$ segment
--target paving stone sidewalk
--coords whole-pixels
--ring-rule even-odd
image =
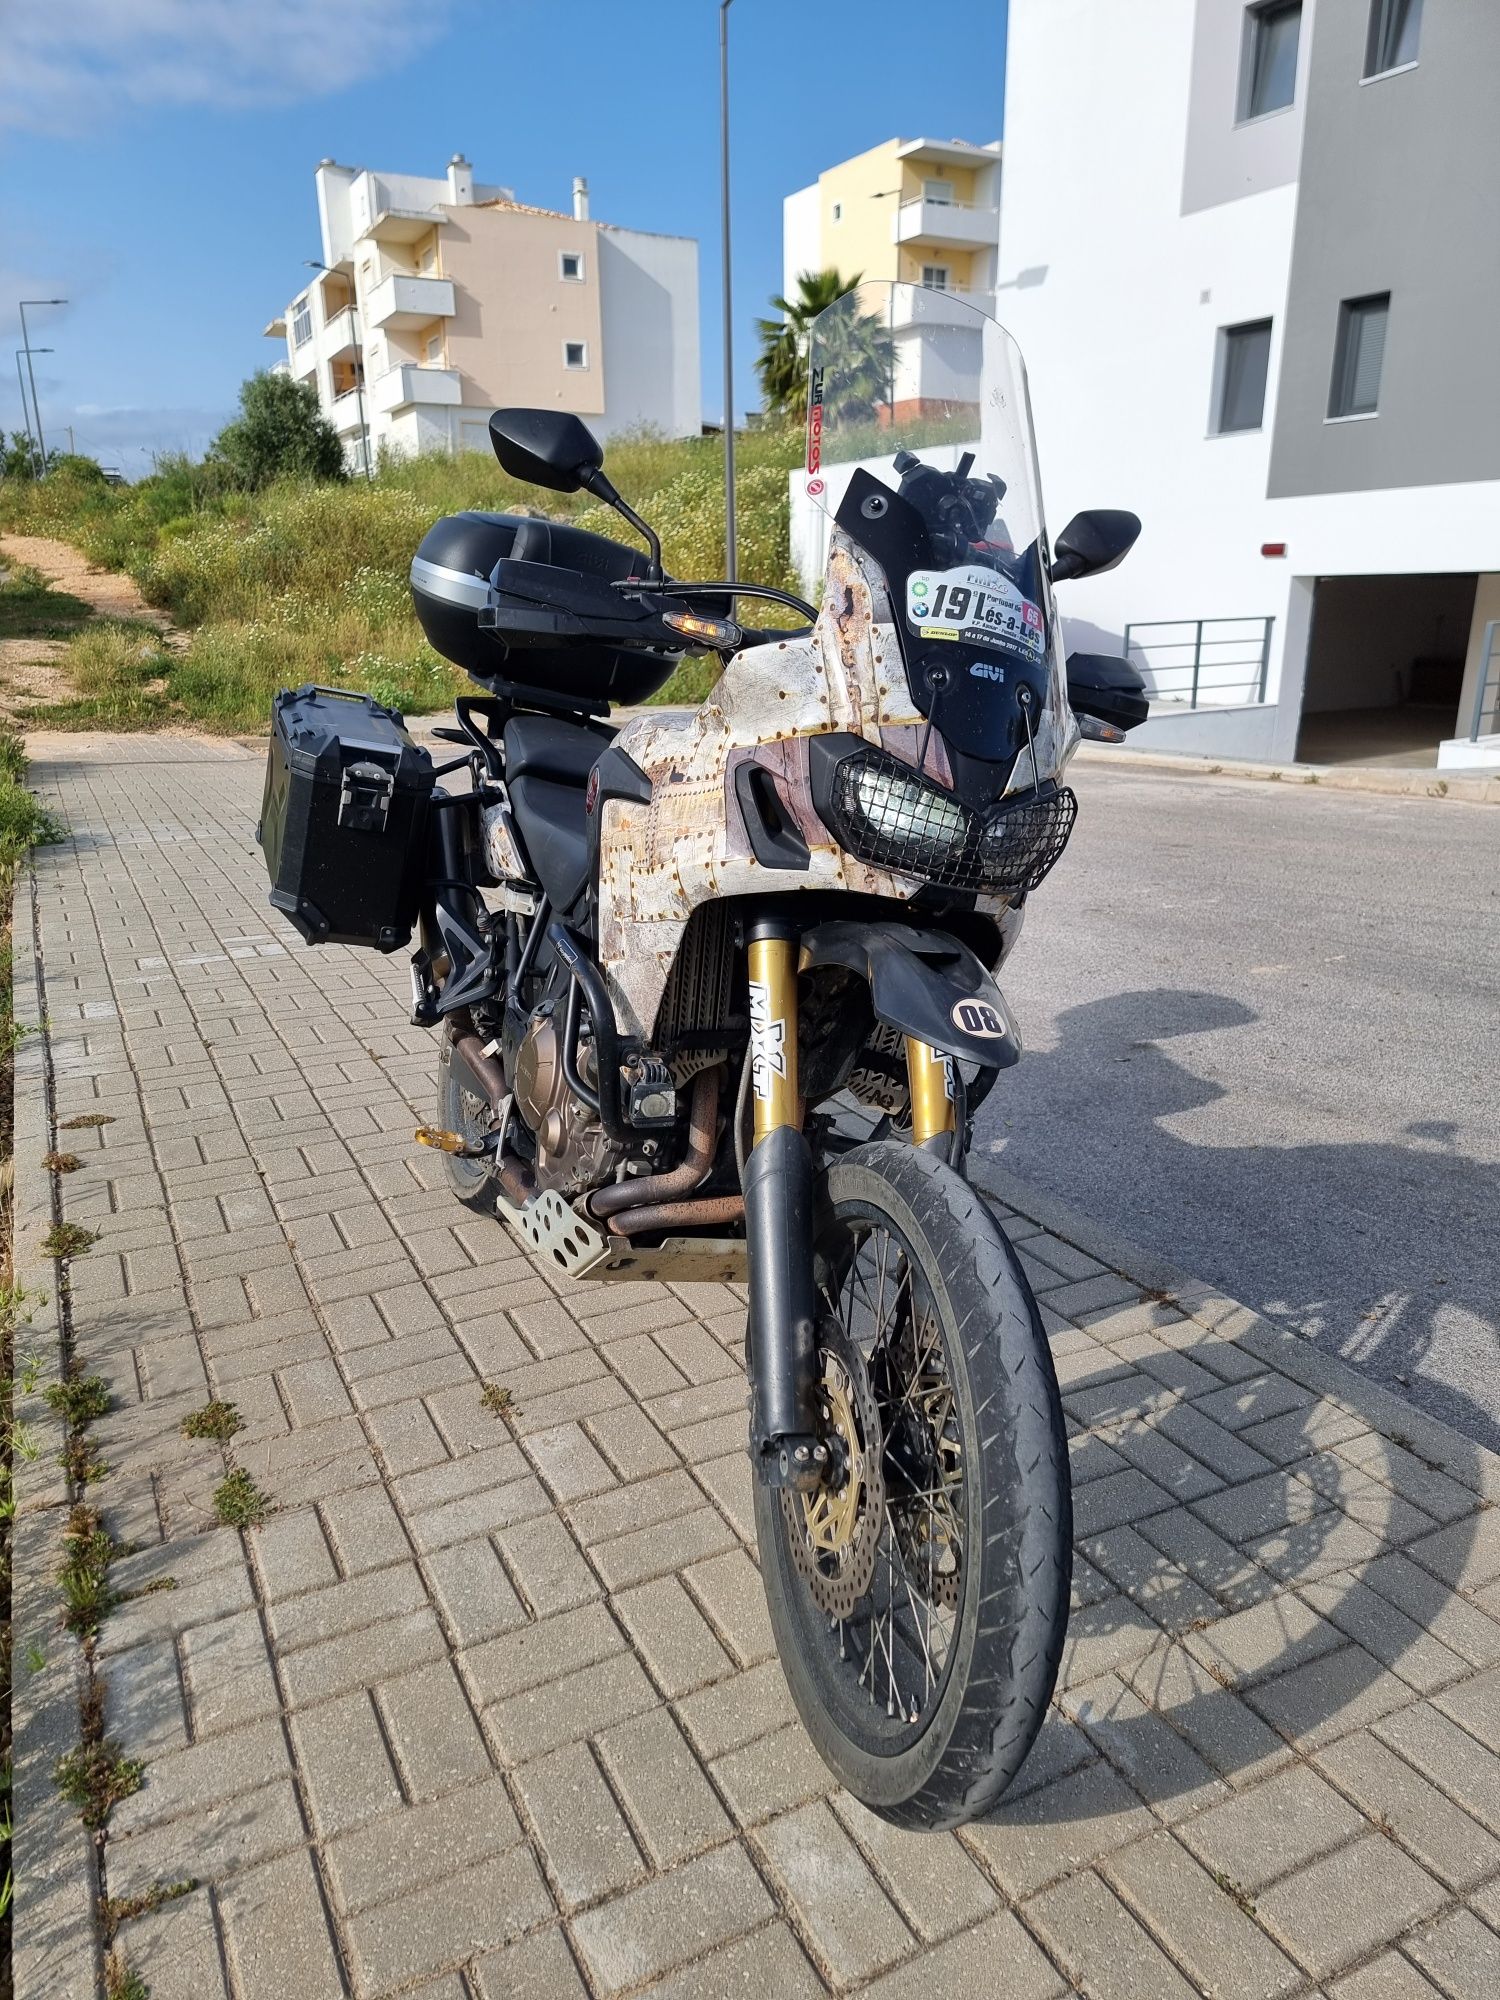
[[[18,1269],[52,1296],[21,1335],[54,1370],[64,1338],[117,1399],[94,1431],[110,1475],[91,1491],[131,1553],[112,1572],[126,1596],[99,1635],[109,1731],[146,1769],[98,1850],[50,1785],[55,1758],[78,1737],[79,1649],[58,1628],[53,1572],[67,1506],[48,1418],[34,1397],[17,1541],[17,1991],[21,2000],[94,2000],[101,1987],[93,1902],[193,1878],[199,1887],[120,1928],[120,1945],[157,2000],[500,2000],[546,1996],[1059,1995],[1494,1999],[1500,1967],[1500,1461],[1207,1288],[1153,1274],[1009,1184],[1004,1215],[1043,1302],[1070,1425],[1076,1498],[1075,1608],[1056,1708],[1005,1808],[957,1836],[899,1835],[836,1791],[794,1717],[771,1643],[755,1569],[741,1367],[743,1298],[732,1286],[566,1285],[453,1202],[410,1133],[431,1111],[434,1038],[405,1024],[405,960],[305,948],[269,911],[253,829],[262,765],[243,748],[167,738],[44,737],[33,742],[33,779],[72,830],[17,888],[17,1013],[45,1024],[16,1062]],[[223,1453],[179,1428],[211,1395],[234,1401],[246,1426],[231,1448],[278,1509],[243,1535],[214,1522]],[[41,1154],[60,1142],[84,1163],[55,1184],[59,1215],[100,1233],[63,1294],[38,1245],[55,1212]],[[482,1405],[485,1383],[510,1391],[504,1416]],[[59,1132],[88,1111],[112,1123]]]

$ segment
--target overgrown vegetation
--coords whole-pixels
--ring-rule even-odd
[[[42,1238],[40,1247],[44,1254],[59,1260],[71,1259],[86,1253],[98,1239],[98,1234],[77,1224],[62,1222],[53,1225]]]
[[[105,1828],[115,1804],[139,1790],[145,1770],[142,1761],[124,1756],[117,1743],[103,1735],[104,1683],[95,1677],[83,1702],[83,1741],[57,1761],[53,1779],[63,1796],[76,1807],[85,1826],[97,1833]]]
[[[0,484],[0,527],[64,538],[102,566],[129,571],[149,603],[166,611],[190,636],[176,649],[145,622],[98,619],[77,632],[60,663],[78,688],[75,698],[45,709],[49,727],[151,728],[175,721],[226,732],[260,731],[276,689],[314,681],[364,689],[412,714],[434,711],[474,684],[428,647],[412,612],[408,584],[411,556],[436,518],[468,508],[558,514],[619,540],[633,537],[619,517],[581,495],[548,494],[509,479],[488,456],[473,453],[387,462],[372,482],[277,481],[254,493],[226,484],[222,466],[171,458],[134,487],[116,488],[57,472],[42,482]],[[637,437],[611,441],[606,458],[615,484],[662,533],[666,563],[676,576],[718,578],[724,566],[723,440]],[[796,588],[789,557],[787,473],[800,459],[801,430],[792,424],[744,432],[736,441],[739,574],[775,587]],[[660,698],[698,698],[717,675],[710,662],[690,659]],[[757,621],[796,623],[795,614],[756,607]]]
[[[79,1639],[93,1639],[105,1617],[120,1600],[108,1577],[110,1565],[121,1550],[105,1527],[99,1508],[79,1502],[71,1509],[64,1539],[64,1558],[56,1578],[64,1601],[63,1624]]]
[[[113,1947],[107,1954],[105,1966],[105,1988],[106,2000],[151,2000],[151,1989],[139,1973],[130,1966],[121,1948]]]
[[[507,1387],[487,1381],[483,1386],[480,1399],[481,1407],[497,1418],[507,1419],[516,1413],[512,1391]]]

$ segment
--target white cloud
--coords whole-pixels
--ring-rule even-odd
[[[450,0],[242,0],[10,0],[5,10],[4,51],[0,64],[0,125],[45,132],[79,131],[128,107],[206,104],[228,109],[327,95],[401,65],[448,27]]]

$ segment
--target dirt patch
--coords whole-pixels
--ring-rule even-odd
[[[96,615],[149,622],[166,634],[176,631],[166,614],[146,603],[133,579],[124,574],[95,567],[76,547],[51,538],[10,535],[0,538],[0,559],[38,569],[52,585],[88,603]]]

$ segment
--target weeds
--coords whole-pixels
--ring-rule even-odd
[[[229,1473],[214,1491],[213,1500],[215,1511],[221,1523],[241,1530],[257,1526],[264,1520],[272,1505],[271,1498],[257,1487],[251,1475],[242,1467]]]
[[[509,1388],[487,1381],[483,1386],[480,1399],[481,1406],[497,1418],[508,1418],[516,1412],[512,1392]]]
[[[112,1932],[120,1923],[153,1914],[165,1905],[188,1895],[199,1887],[198,1878],[187,1878],[169,1883],[157,1881],[144,1891],[131,1897],[109,1897],[101,1900],[100,1911],[102,1920]]]
[[[1213,1879],[1218,1887],[1235,1901],[1245,1915],[1253,1918],[1256,1914],[1256,1903],[1244,1887],[1222,1870],[1214,1870]]]
[[[64,1131],[95,1129],[116,1121],[114,1117],[108,1114],[96,1113],[82,1113],[62,1122],[57,1129]]]
[[[63,1222],[53,1225],[42,1239],[40,1247],[44,1253],[60,1261],[83,1255],[99,1240],[98,1234],[74,1223]]]
[[[85,1376],[76,1363],[62,1381],[48,1386],[44,1393],[44,1399],[51,1410],[73,1428],[82,1428],[108,1413],[112,1402],[111,1393],[106,1382],[98,1376]]]
[[[145,1770],[141,1760],[125,1757],[111,1739],[101,1739],[94,1742],[85,1742],[59,1760],[54,1771],[54,1781],[61,1795],[78,1810],[84,1825],[95,1833],[105,1828],[115,1804],[139,1790]]]
[[[117,1947],[108,1951],[105,1967],[105,1988],[106,2000],[150,2000],[151,1989],[138,1972],[129,1967],[122,1951]]]
[[[81,1639],[93,1638],[103,1620],[120,1600],[109,1579],[109,1568],[120,1549],[104,1525],[99,1509],[82,1501],[72,1507],[64,1535],[64,1557],[56,1578],[64,1600],[63,1625]]]
[[[76,1154],[54,1150],[44,1155],[41,1162],[44,1169],[55,1175],[68,1174],[79,1170],[83,1163]]]
[[[193,1439],[208,1439],[225,1444],[244,1426],[234,1403],[213,1399],[201,1409],[191,1413],[183,1419],[180,1428],[184,1436]]]

